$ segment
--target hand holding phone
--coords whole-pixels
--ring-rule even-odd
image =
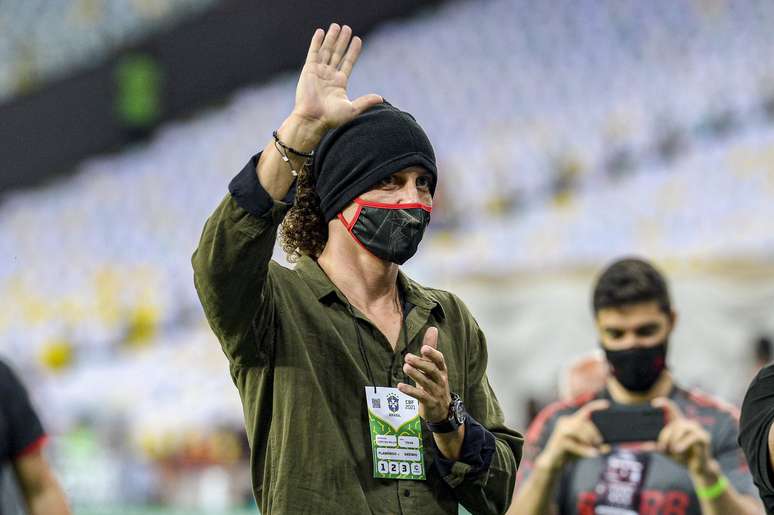
[[[606,410],[610,405],[610,401],[602,399],[596,399],[584,405],[574,413],[560,417],[557,422],[545,447],[536,460],[536,466],[552,470],[559,470],[566,462],[579,458],[590,458],[600,455],[600,447],[603,443],[601,435],[589,417],[597,410]]]

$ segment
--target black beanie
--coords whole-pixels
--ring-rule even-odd
[[[345,124],[326,133],[316,149],[313,168],[316,181],[315,189],[320,199],[320,204],[326,223],[336,217],[348,204],[382,180],[410,166],[421,166],[433,175],[431,194],[435,192],[437,173],[433,148],[426,134],[411,115],[383,101]]]

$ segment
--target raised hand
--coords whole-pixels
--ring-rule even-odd
[[[352,29],[346,25],[342,27],[333,22],[326,33],[321,29],[316,30],[311,41],[306,60],[297,85],[295,104],[293,114],[313,124],[317,124],[325,130],[342,125],[370,107],[383,101],[381,96],[374,94],[365,95],[350,101],[347,92],[348,80],[362,48],[362,41],[358,36],[352,37]]]
[[[408,376],[415,381],[416,387],[401,382],[397,386],[400,391],[415,398],[419,401],[419,414],[422,419],[432,422],[439,422],[447,419],[451,396],[448,381],[448,375],[443,354],[438,349],[437,341],[438,337],[438,329],[434,327],[429,327],[425,334],[419,356],[410,353],[406,354],[403,369]]]
[[[370,107],[383,101],[382,97],[374,94],[366,95],[350,101],[347,94],[348,79],[360,53],[362,43],[359,37],[352,38],[351,28],[347,26],[341,27],[334,23],[327,32],[317,28],[312,38],[305,63],[298,81],[294,109],[276,131],[283,144],[301,152],[309,152],[317,147],[321,139],[328,130],[342,125]],[[284,200],[294,179],[292,171],[301,169],[306,163],[304,157],[292,153],[286,156],[278,152],[272,138],[265,147],[256,169],[260,183],[269,195],[276,200]]]

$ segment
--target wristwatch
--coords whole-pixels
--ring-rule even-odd
[[[447,433],[455,431],[462,425],[463,425],[467,415],[462,400],[459,395],[451,392],[451,401],[449,407],[447,419],[435,423],[426,421],[427,428],[434,433]]]

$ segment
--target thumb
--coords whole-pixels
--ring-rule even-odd
[[[426,345],[436,350],[438,349],[438,342],[437,344],[438,336],[438,329],[435,327],[431,327],[427,329],[423,338],[423,346]]]
[[[383,98],[379,95],[373,94],[370,94],[359,97],[352,102],[353,108],[355,109],[356,115],[358,115],[370,108],[374,106],[383,102]]]
[[[659,408],[663,410],[665,415],[666,421],[668,423],[683,417],[683,415],[679,407],[672,401],[668,398],[664,397],[660,397],[651,401],[651,405],[656,408]]]

